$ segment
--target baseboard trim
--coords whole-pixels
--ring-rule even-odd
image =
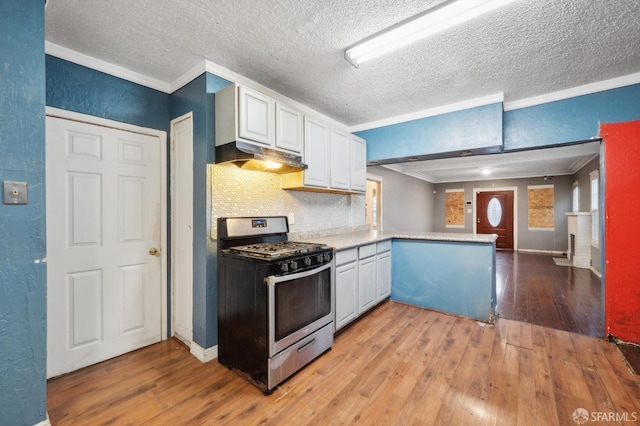
[[[563,256],[566,255],[566,252],[562,251],[542,250],[528,249],[519,249],[516,251],[521,252],[534,253],[543,254],[547,254],[559,256]]]
[[[192,341],[190,347],[190,353],[194,356],[199,360],[204,363],[208,362],[212,360],[217,359],[218,355],[218,346],[216,345],[207,349],[203,348],[196,343]]]
[[[41,422],[38,423],[33,426],[51,426],[50,419],[47,411],[46,413],[46,419]]]
[[[590,268],[590,269],[598,278],[602,278],[602,274],[596,270],[592,265]]]

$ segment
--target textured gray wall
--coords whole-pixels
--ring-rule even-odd
[[[571,211],[571,194],[573,181],[573,176],[558,176],[546,181],[542,177],[536,178],[479,181],[455,183],[434,184],[435,196],[434,201],[435,205],[434,212],[434,232],[458,232],[473,233],[473,213],[467,211],[474,206],[467,206],[465,216],[465,228],[445,228],[445,189],[465,189],[465,201],[470,201],[475,204],[473,193],[474,188],[483,189],[510,187],[517,187],[517,212],[518,222],[517,245],[518,249],[565,252],[567,248],[567,221],[565,213]],[[554,231],[528,230],[528,215],[527,186],[532,185],[541,185],[554,183],[554,193],[555,209],[554,213],[555,223]]]
[[[367,172],[383,177],[382,194],[383,232],[424,232],[433,231],[433,213],[434,209],[433,184],[401,174],[381,166],[367,167]]]

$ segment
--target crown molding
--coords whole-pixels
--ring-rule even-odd
[[[83,66],[148,87],[166,93],[170,93],[170,87],[169,83],[146,76],[128,69],[72,50],[45,40],[45,53],[68,61]]]
[[[487,105],[504,101],[504,93],[499,93],[483,97],[476,98],[456,103],[437,107],[415,112],[396,116],[385,119],[374,121],[353,126],[349,129],[352,133],[391,125],[429,117],[468,109]]]
[[[514,110],[566,99],[618,88],[640,83],[640,73],[636,73],[611,79],[588,84],[546,94],[504,103],[504,111]]]

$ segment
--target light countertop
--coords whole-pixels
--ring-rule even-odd
[[[492,234],[449,233],[431,232],[403,233],[390,233],[371,231],[364,232],[350,233],[305,239],[303,241],[327,244],[337,250],[341,250],[361,246],[367,244],[393,239],[406,239],[432,241],[463,242],[464,243],[492,243],[496,241],[498,235]]]

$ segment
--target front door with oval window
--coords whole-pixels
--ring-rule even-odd
[[[476,224],[477,234],[497,234],[496,248],[510,250],[514,249],[513,238],[513,191],[495,191],[493,192],[478,192],[476,198],[477,213]]]

